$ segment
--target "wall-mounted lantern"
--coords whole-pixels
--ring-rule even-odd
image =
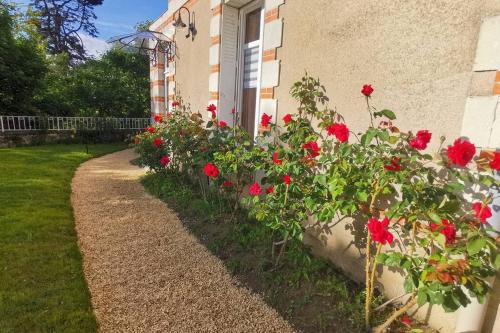
[[[187,7],[182,6],[181,8],[174,13],[173,18],[174,16],[174,21],[173,26],[177,28],[188,28],[188,32],[186,36],[185,37],[187,38],[192,37],[193,41],[195,39],[194,38],[197,33],[195,26],[195,17],[193,12],[193,20],[191,20],[191,13]],[[181,11],[184,9],[188,14],[188,24],[184,23],[181,16]],[[176,16],[177,13],[177,18]]]

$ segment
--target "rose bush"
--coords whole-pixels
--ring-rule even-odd
[[[232,127],[218,120],[216,106],[209,105],[210,120],[204,125],[201,115],[184,107],[181,100],[177,101],[173,112],[137,137],[141,163],[156,171],[164,170],[185,174],[199,181],[203,194],[210,187],[217,195],[228,195],[233,198],[236,210],[242,201],[253,216],[273,230],[275,236],[273,247],[280,249],[273,259],[276,269],[289,242],[301,242],[305,231],[314,224],[343,223],[355,234],[365,236],[353,238],[355,245],[365,250],[366,326],[370,329],[375,288],[377,284],[377,265],[398,269],[404,276],[405,301],[375,332],[382,332],[397,318],[409,326],[411,321],[404,313],[415,305],[433,304],[441,306],[447,311],[454,311],[470,302],[470,297],[483,301],[490,288],[485,280],[500,268],[500,257],[498,253],[498,235],[486,222],[492,213],[489,205],[491,198],[485,189],[499,182],[491,174],[500,169],[500,154],[495,152],[487,162],[477,157],[475,145],[464,138],[457,138],[452,145],[440,150],[433,156],[424,152],[436,136],[424,128],[415,133],[402,131],[394,125],[396,114],[389,109],[378,110],[370,104],[376,90],[370,85],[364,85],[360,93],[365,97],[370,124],[361,134],[352,132],[342,116],[335,110],[328,107],[328,98],[319,80],[306,76],[292,87],[291,94],[298,102],[298,113],[283,115],[283,127],[275,123],[271,115],[263,114],[260,125],[267,130],[254,140],[239,126],[238,112],[234,109]]]

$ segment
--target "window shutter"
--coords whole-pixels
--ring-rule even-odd
[[[236,106],[236,78],[238,38],[239,10],[230,6],[224,5],[222,17],[221,42],[220,63],[220,74],[219,95],[220,99],[218,108],[219,110],[219,116],[221,119],[230,123],[232,120],[231,110]]]

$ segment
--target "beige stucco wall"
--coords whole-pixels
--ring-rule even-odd
[[[190,10],[195,18],[197,33],[194,40],[185,37],[188,29],[177,29],[175,39],[177,45],[176,72],[175,76],[176,84],[176,94],[180,94],[184,100],[190,103],[193,111],[199,111],[205,114],[205,110],[209,99],[209,81],[210,69],[208,60],[211,41],[209,33],[211,16],[210,4],[210,0],[198,0]]]
[[[279,103],[279,117],[295,108],[295,104],[288,94],[290,85],[303,75],[306,70],[312,75],[320,78],[327,89],[334,105],[346,117],[346,121],[353,130],[361,130],[368,122],[364,99],[360,92],[361,86],[367,82],[374,85],[373,105],[396,110],[399,116],[398,124],[403,128],[412,129],[426,128],[434,133],[434,149],[440,135],[446,135],[450,140],[459,135],[466,97],[469,93],[473,62],[481,18],[500,13],[500,0],[447,0],[407,1],[381,0],[351,1],[327,0],[293,0],[280,7],[280,16],[284,18],[283,47],[277,50],[282,66],[280,85],[276,92]]]

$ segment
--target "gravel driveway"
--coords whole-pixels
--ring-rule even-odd
[[[83,254],[85,275],[91,292],[93,305],[102,332],[293,332],[291,326],[272,309],[266,305],[260,297],[239,286],[236,280],[232,278],[219,259],[214,256],[185,229],[175,214],[162,202],[146,193],[138,180],[145,172],[128,162],[136,156],[130,149],[85,162],[77,171],[72,184],[72,199],[80,247]]]

